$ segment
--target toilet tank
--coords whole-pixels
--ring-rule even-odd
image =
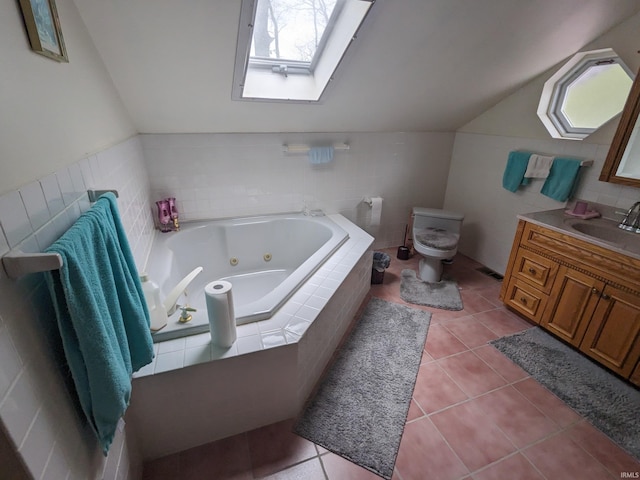
[[[419,207],[413,207],[413,229],[426,228],[441,228],[453,233],[460,233],[464,215],[460,213],[438,209]]]

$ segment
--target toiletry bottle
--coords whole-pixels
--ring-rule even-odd
[[[160,290],[157,284],[150,280],[148,274],[142,272],[140,279],[150,315],[150,329],[155,332],[163,328],[167,323],[167,316],[160,298]]]

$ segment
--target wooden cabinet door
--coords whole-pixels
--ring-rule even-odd
[[[640,356],[640,297],[607,285],[603,291],[580,346],[580,350],[624,377],[629,378]]]
[[[577,271],[561,265],[553,285],[548,302],[540,325],[577,347],[580,345],[591,316],[598,302],[604,283]]]

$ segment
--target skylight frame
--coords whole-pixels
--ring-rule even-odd
[[[544,85],[537,112],[538,116],[552,137],[556,138],[574,140],[582,140],[594,132],[614,116],[603,122],[600,126],[592,128],[574,127],[562,110],[568,89],[574,81],[591,68],[600,65],[604,62],[619,64],[632,82],[634,78],[634,74],[613,49],[607,48],[592,51],[582,52],[575,55],[548,80]],[[618,113],[622,112],[622,104]]]
[[[298,103],[319,103],[327,87],[351,46],[356,39],[365,20],[369,15],[376,0],[338,0],[331,16],[332,25],[327,24],[325,32],[330,31],[328,35],[323,34],[309,69],[297,62],[287,69],[287,76],[276,71],[279,65],[287,64],[274,59],[273,63],[264,58],[254,63],[250,61],[251,42],[253,34],[253,25],[256,12],[257,0],[242,0],[241,12],[232,89],[232,100]]]

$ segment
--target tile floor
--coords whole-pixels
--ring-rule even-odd
[[[523,480],[605,479],[636,478],[640,475],[640,464],[490,345],[487,341],[529,328],[529,324],[504,308],[498,298],[501,282],[475,270],[482,265],[459,254],[453,264],[445,267],[445,275],[458,281],[465,310],[454,312],[419,307],[433,312],[432,319],[394,472],[393,480],[446,480],[451,479],[496,480],[514,479]],[[179,479],[230,479],[375,480],[379,477],[310,442],[291,433],[292,419],[221,440],[147,463],[144,469],[144,480]],[[400,273],[403,268],[416,268],[419,259],[397,260],[394,249],[386,249],[392,258],[391,266],[386,270],[383,285],[372,285],[371,295],[404,304],[399,295]]]

